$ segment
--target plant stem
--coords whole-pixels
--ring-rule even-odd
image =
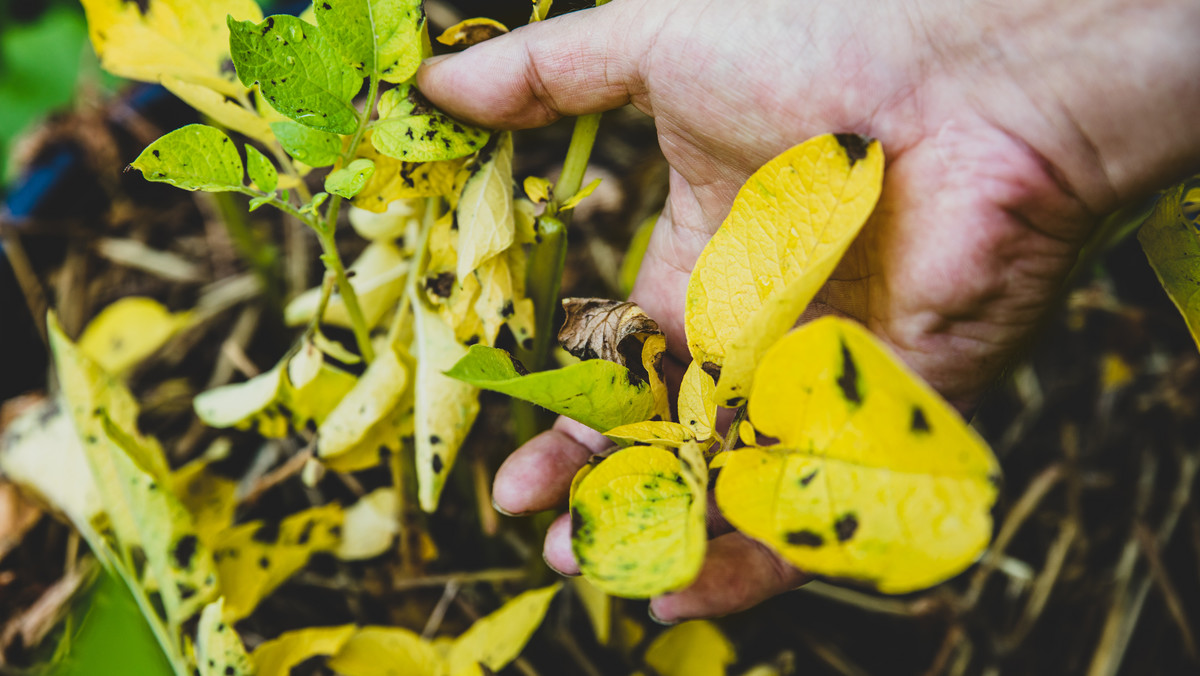
[[[600,124],[601,114],[595,113],[577,117],[560,178],[554,188],[555,202],[560,203],[575,195],[581,187]],[[551,206],[556,212],[558,206]],[[569,223],[569,217],[564,219]]]
[[[722,445],[721,452],[727,452],[733,450],[739,438],[738,429],[740,425],[747,417],[748,410],[746,404],[742,404],[736,411],[735,417],[727,431],[724,441]]]
[[[328,269],[334,273],[339,292],[345,305],[352,324],[352,330],[364,361],[368,364],[374,360],[374,351],[370,341],[370,333],[355,291],[348,278],[336,247],[335,237],[332,229],[319,228],[318,238],[323,250],[322,260]]]

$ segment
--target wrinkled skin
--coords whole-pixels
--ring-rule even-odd
[[[808,313],[840,312],[864,323],[961,410],[970,410],[1043,319],[1100,215],[1200,168],[1200,126],[1193,123],[1200,93],[1200,4],[1183,0],[1172,2],[1021,0],[1000,6],[951,0],[759,0],[748,4],[710,0],[618,0],[608,5],[530,26],[423,66],[418,82],[427,97],[455,115],[486,126],[518,130],[630,103],[655,119],[660,145],[671,167],[669,197],[631,297],[664,327],[673,356],[688,362],[682,314],[688,275],[704,245],[726,215],[738,188],[759,165],[806,138],[829,131],[851,131],[880,138],[888,160],[882,197],[872,218]],[[715,536],[699,579],[688,589],[652,600],[651,613],[665,623],[735,612],[803,583],[806,577],[753,540],[728,529],[714,513]],[[572,475],[607,440],[569,420],[562,420],[509,457],[496,478],[494,496],[498,508],[515,514],[563,507]],[[546,536],[546,562],[567,575],[579,571],[570,550],[568,521],[559,518]]]

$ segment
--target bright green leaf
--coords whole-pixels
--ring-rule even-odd
[[[654,415],[654,396],[648,383],[636,377],[629,369],[616,363],[598,359],[588,360],[559,369],[530,374],[507,351],[475,344],[446,374],[483,389],[500,392],[538,405],[576,420],[599,431],[606,431],[625,424],[647,420]]]
[[[141,153],[131,166],[141,171],[146,179],[155,182],[165,182],[190,191],[202,190],[211,192],[236,191],[242,189],[244,181],[242,160],[235,146],[225,133],[211,126],[192,124],[171,132],[155,141]]]
[[[325,179],[325,190],[329,193],[350,199],[356,196],[363,188],[376,169],[372,160],[359,158],[353,161],[345,167],[330,172]]]
[[[248,87],[257,82],[263,95],[275,110],[296,121],[319,130],[341,134],[352,134],[359,124],[359,114],[352,104],[352,100],[362,87],[362,76],[353,68],[345,64],[319,28],[292,16],[279,15],[266,18],[260,25],[250,21],[229,20],[231,55],[241,82]]]
[[[289,120],[271,122],[270,127],[286,152],[295,159],[311,167],[322,167],[332,165],[340,158],[342,151],[342,138],[336,134],[320,130]]]
[[[1200,254],[1200,177],[1195,177],[1166,191],[1159,200],[1153,212],[1141,227],[1138,238],[1163,287],[1183,316],[1194,341],[1200,346]]]
[[[279,174],[273,163],[254,146],[246,145],[247,170],[248,174],[258,190],[270,194],[275,192],[278,186]]]
[[[378,105],[380,118],[373,129],[372,143],[379,152],[393,158],[409,162],[425,162],[456,159],[473,153],[483,148],[489,137],[489,132],[458,121],[433,107],[414,86],[405,84],[385,92],[381,97]]]
[[[317,19],[329,40],[335,45],[347,63],[369,75],[374,74],[389,82],[400,83],[410,79],[415,73],[421,61],[425,18],[421,0],[325,0],[314,4]]]

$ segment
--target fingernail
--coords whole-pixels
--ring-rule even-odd
[[[492,506],[494,510],[503,515],[510,517],[519,517],[527,515],[530,512],[511,512],[499,506],[493,496],[492,501]]]
[[[456,55],[457,54],[444,54],[442,55],[432,56],[424,60],[422,65],[426,67],[431,67],[437,64],[437,63],[445,61]]]
[[[656,615],[652,606],[648,606],[648,615],[651,620],[659,625],[669,627],[678,624],[678,621],[667,621],[660,618]]]
[[[579,573],[571,574],[565,573],[554,566],[549,561],[546,557],[545,551],[543,549],[542,557],[544,562],[546,566],[561,576],[566,577],[575,577],[579,576]]]

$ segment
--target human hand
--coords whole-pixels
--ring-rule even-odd
[[[1187,120],[1199,108],[1200,12],[1195,3],[1110,0],[1079,4],[1022,0],[999,9],[979,3],[786,0],[728,3],[705,0],[618,0],[608,5],[523,28],[422,68],[418,83],[430,100],[464,119],[495,128],[526,128],[631,102],[656,120],[660,145],[670,165],[670,193],[631,296],[665,330],[671,352],[682,364],[689,360],[683,326],[684,297],[691,268],[746,178],[767,160],[808,137],[829,131],[862,133],[880,139],[889,159],[882,196],[873,216],[807,314],[840,312],[864,323],[955,405],[969,409],[1043,318],[1098,216],[1196,167],[1200,157],[1200,127]],[[723,525],[714,513],[715,537],[700,576],[690,588],[652,600],[652,613],[665,622],[741,610],[802,583],[805,577],[763,546]],[[509,457],[495,479],[496,506],[515,514],[563,506],[574,472],[609,442],[574,422],[562,420]],[[568,520],[559,518],[546,536],[546,560],[565,574],[579,571],[571,553]]]

